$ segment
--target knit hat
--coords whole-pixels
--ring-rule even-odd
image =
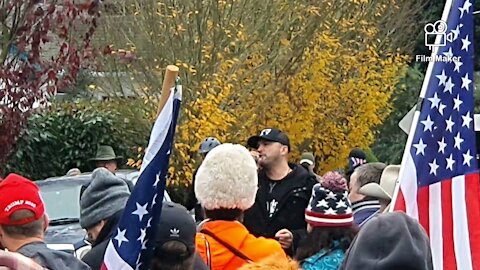
[[[366,157],[366,153],[362,150],[358,148],[353,148],[349,154],[348,160],[349,164],[348,165],[347,174],[352,174],[355,168],[363,164],[367,163]]]
[[[7,225],[23,225],[39,219],[45,214],[45,207],[40,195],[38,186],[34,182],[19,175],[11,173],[5,179],[0,182],[0,224]],[[30,210],[34,215],[31,217],[14,221],[10,220],[10,215],[19,210]]]
[[[395,270],[399,269],[420,270],[433,270],[432,257],[429,238],[423,229],[417,221],[401,212],[379,214],[367,222],[362,228],[352,243],[346,254],[342,267],[339,269],[350,270],[364,269],[375,270]]]
[[[198,170],[195,181],[195,193],[198,200],[203,207],[208,210],[221,209],[235,209],[246,210],[250,208],[254,203],[257,190],[258,179],[256,163],[247,149],[243,146],[236,144],[225,143],[216,147],[210,151],[201,165]]]
[[[315,163],[315,159],[313,153],[311,152],[304,152],[301,156],[300,162],[299,162],[300,164],[307,163],[309,165],[313,165]]]
[[[312,196],[305,212],[305,219],[307,223],[314,227],[347,227],[353,225],[353,217],[351,204],[348,198],[348,193],[346,189],[346,181],[340,173],[336,172],[332,172],[323,176],[322,179],[322,183],[315,184],[312,192]]]
[[[105,168],[96,168],[92,174],[92,181],[81,196],[80,205],[80,225],[84,228],[89,228],[95,225],[102,220],[107,219],[124,208],[128,199],[130,194],[127,183],[124,180],[117,177]]]

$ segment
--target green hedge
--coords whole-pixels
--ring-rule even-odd
[[[54,176],[63,175],[71,168],[78,167],[82,172],[93,170],[93,164],[87,160],[95,155],[97,145],[102,144],[112,145],[117,154],[126,157],[134,157],[138,154],[136,148],[147,144],[151,127],[151,123],[145,117],[147,111],[142,100],[118,100],[103,102],[82,100],[75,102],[62,102],[56,103],[48,110],[42,113],[34,115],[29,119],[28,125],[6,167],[5,174],[9,172],[16,172],[36,180]],[[123,163],[120,167],[126,167]]]

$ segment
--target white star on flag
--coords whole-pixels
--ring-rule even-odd
[[[421,138],[420,138],[419,142],[420,143],[412,145],[416,148],[416,155],[423,154],[421,155],[425,155],[425,149],[427,146],[427,145],[423,143],[423,139]]]
[[[450,31],[454,34],[453,41],[457,40],[460,34],[460,28],[458,24],[454,30],[452,30]]]
[[[447,106],[442,103],[439,104],[439,109],[438,110],[441,115],[443,115],[444,111],[444,110],[446,107]]]
[[[159,172],[156,176],[156,180],[153,185],[153,187],[157,187],[158,183],[160,182],[160,178],[161,172]]]
[[[127,238],[125,237],[126,231],[126,229],[122,231],[118,228],[117,229],[117,235],[114,239],[118,241],[118,245],[119,247],[121,246],[123,242],[129,242]]]
[[[147,227],[146,225],[147,228],[151,227],[151,224],[152,218],[149,218],[147,222]]]
[[[462,43],[462,50],[464,50],[468,52],[468,48],[471,44],[471,43],[468,38],[468,34],[465,39],[461,39]]]
[[[455,143],[454,142],[454,147],[460,150],[461,146],[460,146],[462,142],[463,144],[464,140],[464,139],[460,137],[460,131],[459,133],[458,131],[457,136],[454,137]]]
[[[137,209],[133,212],[131,213],[134,215],[138,215],[140,221],[142,220],[144,215],[148,214],[147,208],[148,204],[149,203],[145,203],[143,206],[138,203],[136,203],[136,205]]]
[[[436,75],[436,76],[439,80],[439,86],[441,85],[445,85],[447,78],[448,78],[445,73],[445,70],[442,70],[442,73],[440,75]],[[435,95],[436,97],[436,92]]]
[[[450,157],[446,159],[447,165],[446,164],[446,169],[450,169],[449,170],[453,171],[453,166],[455,162],[455,161],[452,156],[452,154],[450,154]]]
[[[424,127],[424,131],[428,131],[426,130],[432,131],[432,127],[434,123],[431,119],[430,116],[431,115],[428,115],[426,120],[420,122],[426,127]]]
[[[468,0],[464,3],[463,7],[460,7],[458,8],[461,13],[460,18],[463,18],[464,14],[464,12],[465,12],[469,13],[469,9],[472,5],[469,0]]]
[[[447,145],[445,142],[444,136],[441,141],[438,141],[439,147],[438,153],[439,152],[440,154],[440,152],[444,154],[445,154],[445,149]]]
[[[434,96],[432,98],[428,98],[428,99],[431,103],[431,109],[436,108],[438,108],[439,104],[441,100],[438,97],[437,93],[435,92]]]
[[[463,165],[466,165],[470,167],[470,162],[473,158],[474,157],[470,155],[470,150],[468,150],[466,154],[462,154],[464,159]]]
[[[460,69],[463,64],[464,63],[460,60],[461,61],[454,61],[455,66],[454,71],[458,72],[459,74],[460,70]]]
[[[449,52],[445,52],[443,53],[446,57],[451,58],[453,57],[453,54],[451,46],[448,51]]]
[[[466,77],[462,77],[462,90],[464,87],[467,91],[469,90],[469,86],[472,82],[473,81],[469,79],[468,74],[467,72],[465,76]]]
[[[455,123],[456,122],[452,121],[452,116],[450,116],[449,119],[446,120],[446,126],[447,124],[446,130],[450,132],[452,132],[452,129]]]
[[[151,207],[154,207],[152,206],[156,204],[157,194],[155,194],[153,199],[152,202]]]
[[[444,92],[450,92],[448,93],[452,94],[453,87],[456,85],[452,82],[452,78],[450,76],[447,82],[446,81]]]
[[[140,268],[142,264],[140,261],[141,257],[141,254],[139,254],[137,258],[136,265],[136,270],[140,270],[142,268]]]
[[[459,93],[455,99],[454,97],[454,110],[460,111],[460,105],[464,103],[463,102],[460,98]]]
[[[140,232],[141,234],[137,240],[139,240],[142,244],[145,240],[146,234],[146,229],[140,229]]]
[[[437,170],[439,167],[440,166],[436,163],[436,159],[434,159],[432,163],[429,163],[430,169],[430,174],[432,174],[436,175],[437,171]]]
[[[470,113],[468,112],[465,114],[467,115],[463,115],[461,116],[463,121],[462,126],[462,127],[465,126],[468,128],[470,126],[470,122],[473,120],[470,116]]]

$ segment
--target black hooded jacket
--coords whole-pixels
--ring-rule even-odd
[[[292,256],[298,245],[300,239],[306,236],[305,210],[309,202],[313,186],[316,182],[315,177],[310,174],[303,166],[295,164],[289,164],[292,170],[284,179],[277,181],[270,181],[263,170],[259,172],[258,189],[254,205],[250,209],[245,212],[244,223],[247,228],[252,234],[269,238],[274,238],[276,233],[282,229],[287,229],[292,232],[294,237],[292,247],[285,252]]]

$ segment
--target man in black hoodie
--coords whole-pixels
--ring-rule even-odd
[[[80,225],[87,230],[89,240],[92,242],[92,249],[81,259],[94,270],[100,270],[108,243],[117,226],[122,214],[124,208],[130,195],[129,187],[124,180],[119,178],[104,168],[97,168],[92,174],[92,181],[81,196],[80,205]]]
[[[279,130],[274,128],[262,130],[259,136],[254,136],[248,139],[248,145],[252,148],[256,149],[259,153],[258,165],[262,168],[259,172],[258,177],[258,189],[254,206],[245,212],[244,223],[248,230],[255,235],[264,237],[277,239],[285,250],[287,254],[292,255],[298,246],[300,239],[306,235],[306,224],[304,214],[310,198],[313,186],[317,182],[302,165],[288,164],[288,158],[290,150],[290,144],[288,136]]]

